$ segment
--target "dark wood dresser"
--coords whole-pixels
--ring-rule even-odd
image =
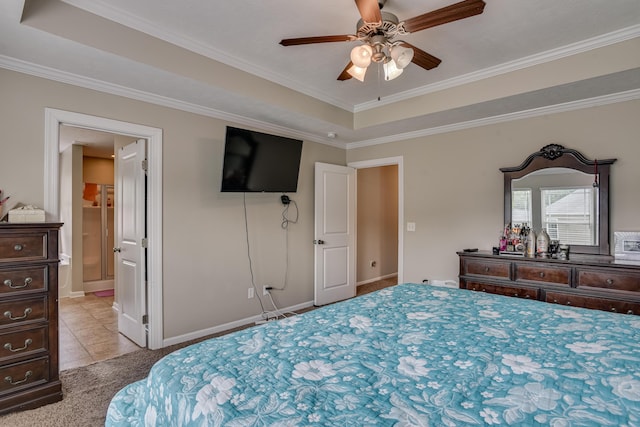
[[[0,414],[18,410],[30,409],[62,399],[61,383],[59,379],[58,316],[58,234],[61,223],[49,223],[19,224],[0,223]]]
[[[593,255],[585,255],[571,254],[570,260],[562,260],[494,255],[490,252],[481,251],[477,252],[459,252],[460,270],[459,274],[460,288],[515,297],[533,299],[553,303],[623,313],[640,315],[640,265],[616,262],[612,257]]]

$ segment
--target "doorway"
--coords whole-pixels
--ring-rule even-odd
[[[45,108],[45,166],[44,170],[45,190],[44,208],[46,212],[58,218],[60,210],[60,184],[59,179],[60,153],[65,147],[60,146],[59,125],[65,125],[91,129],[145,139],[148,141],[147,162],[147,186],[148,190],[146,206],[147,243],[148,241],[147,256],[148,334],[148,348],[153,349],[163,348],[162,282],[162,130],[141,125],[55,109]],[[114,304],[118,308],[117,295]]]
[[[66,268],[68,280],[59,289],[59,326],[60,346],[59,359],[61,371],[109,359],[134,351],[140,348],[120,332],[114,294],[114,240],[115,234],[114,221],[116,206],[114,187],[116,181],[115,148],[135,142],[135,138],[111,133],[61,124],[59,128],[60,147],[66,147],[61,154],[60,171],[61,204],[60,219],[65,225],[60,233],[61,248],[70,262]]]
[[[360,168],[356,170],[357,181],[356,222],[357,235],[356,244],[356,286],[384,280],[396,280],[398,269],[398,181],[397,165],[387,165],[367,168]]]
[[[394,280],[398,283],[403,283],[403,257],[404,237],[403,233],[404,213],[403,156],[393,157],[354,162],[349,162],[348,166],[356,169],[358,174],[356,185],[358,196],[358,221],[356,221],[357,247],[356,255],[357,269],[357,286],[384,280]],[[374,205],[366,207],[360,205],[362,192],[366,190],[367,183],[362,183],[360,178],[366,175],[370,180],[369,184],[374,188],[379,187],[373,197],[365,198],[365,202]],[[361,218],[363,208],[368,209],[376,209],[376,224],[369,224]],[[379,264],[395,257],[396,261],[387,266]],[[362,246],[372,245],[372,240],[374,245],[379,245],[372,251]],[[392,251],[382,246],[392,241]],[[380,233],[376,236],[371,236],[372,233]],[[391,221],[386,216],[392,216]],[[389,222],[395,222],[395,227]],[[395,266],[396,274],[392,272]]]

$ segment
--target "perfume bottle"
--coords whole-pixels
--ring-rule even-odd
[[[543,257],[548,257],[548,250],[550,239],[548,234],[544,228],[543,228],[537,237],[536,244],[537,247],[536,250],[537,255]]]
[[[536,235],[533,229],[529,229],[528,233],[526,237],[526,256],[529,257],[535,257],[536,253]]]

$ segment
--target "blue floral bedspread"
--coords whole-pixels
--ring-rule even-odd
[[[477,425],[624,426],[640,426],[640,316],[615,314],[455,289],[439,288],[416,284],[403,284],[276,322],[272,322],[192,345],[166,356],[152,368],[148,377],[121,390],[112,400],[107,415],[106,426],[469,426]]]

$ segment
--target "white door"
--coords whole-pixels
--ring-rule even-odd
[[[321,163],[315,163],[315,220],[314,243],[315,267],[314,290],[314,305],[319,306],[353,297],[356,293],[355,274],[355,168]]]
[[[116,245],[114,249],[117,273],[116,278],[116,299],[119,306],[118,325],[119,332],[126,336],[141,347],[147,347],[147,338],[144,317],[146,313],[146,260],[143,242],[145,235],[145,198],[146,184],[144,166],[146,141],[141,139],[118,150],[117,157],[116,190],[116,207],[117,211],[116,226]]]

